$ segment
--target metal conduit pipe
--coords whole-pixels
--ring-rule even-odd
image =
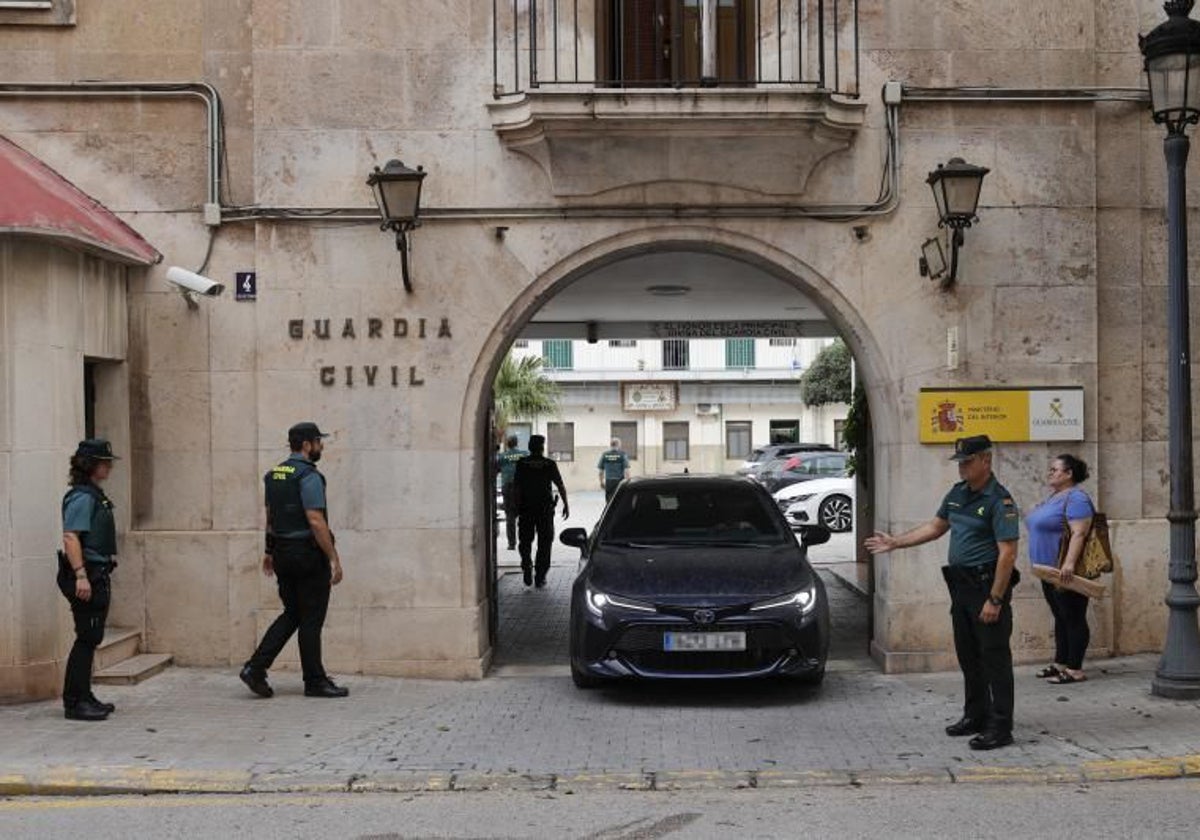
[[[766,203],[710,205],[654,204],[624,205],[570,205],[555,207],[540,206],[500,208],[426,208],[421,211],[421,221],[568,219],[606,219],[783,218],[808,218],[831,221],[846,221],[889,214],[898,206],[900,145],[897,107],[887,105],[886,110],[886,159],[880,194],[876,200],[867,204],[826,204]],[[301,208],[252,206],[229,208],[223,222],[242,222],[266,220],[379,222],[378,213],[362,208]]]
[[[221,101],[217,89],[205,82],[145,82],[77,81],[73,82],[28,82],[14,83],[0,82],[0,98],[71,98],[75,97],[160,98],[197,97],[205,103],[207,111],[207,204],[220,208],[221,164],[223,149]]]
[[[430,208],[422,211],[422,218],[431,221],[477,220],[654,218],[667,219],[711,218],[811,218],[832,221],[845,221],[890,214],[899,204],[899,155],[901,147],[898,116],[899,106],[886,104],[888,143],[884,187],[877,202],[867,205],[823,205],[767,204],[690,206],[678,205],[528,207],[500,208]],[[1145,89],[1116,87],[1028,88],[972,87],[968,86],[930,87],[902,85],[902,102],[1005,103],[1089,103],[1112,102],[1149,103],[1149,93]],[[315,220],[353,222],[376,222],[378,215],[361,208],[333,208],[323,209],[247,207],[230,209],[231,215],[226,221],[285,220]]]

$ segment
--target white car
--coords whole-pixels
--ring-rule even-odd
[[[846,532],[852,529],[856,480],[852,477],[836,477],[811,480],[785,487],[775,493],[774,497],[784,512],[787,520],[794,527],[806,524],[821,524],[833,532]]]

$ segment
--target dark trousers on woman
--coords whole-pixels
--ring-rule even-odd
[[[63,688],[63,703],[65,708],[73,708],[78,702],[92,698],[91,683],[95,652],[104,637],[106,619],[111,599],[110,571],[95,564],[88,564],[87,571],[92,593],[91,600],[83,601],[75,597],[75,580],[73,574],[60,570],[58,581],[59,588],[70,604],[75,628],[75,641],[71,649],[66,665]]]
[[[1058,588],[1043,580],[1042,585],[1043,593],[1054,617],[1054,629],[1056,649],[1055,662],[1072,670],[1081,670],[1085,654],[1090,641],[1090,629],[1087,621],[1088,597],[1073,591]]]
[[[294,633],[298,633],[298,643],[305,686],[315,686],[327,681],[327,676],[322,663],[321,634],[331,594],[331,572],[329,562],[320,549],[312,542],[294,543],[277,540],[273,557],[274,570],[284,611],[268,629],[247,664],[259,671],[266,672]]]
[[[964,680],[964,717],[976,722],[987,731],[1010,735],[1013,728],[1014,700],[1014,682],[1010,644],[1012,628],[1011,589],[1020,579],[1015,568],[997,621],[989,625],[981,621],[980,615],[990,593],[996,564],[975,567],[947,566],[942,569],[951,597],[951,612],[955,649]]]

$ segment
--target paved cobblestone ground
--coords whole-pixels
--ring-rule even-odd
[[[354,693],[347,701],[304,699],[296,674],[275,674],[276,698],[266,701],[250,697],[232,670],[172,669],[140,686],[107,688],[103,695],[120,707],[108,722],[91,725],[64,721],[56,701],[0,708],[0,767],[6,773],[23,773],[59,767],[245,771],[308,783],[410,771],[543,774],[692,771],[752,771],[943,772],[975,767],[1054,767],[1101,759],[1140,759],[1200,753],[1199,703],[1161,700],[1147,693],[1156,658],[1148,656],[1094,663],[1090,682],[1067,688],[1044,685],[1031,678],[1032,666],[1019,669],[1016,746],[987,754],[971,753],[963,740],[944,737],[940,727],[958,716],[960,687],[957,673],[893,677],[855,668],[831,670],[820,690],[804,690],[775,683],[627,685],[592,691],[577,691],[566,676],[498,679],[461,683],[358,677],[344,678]]]

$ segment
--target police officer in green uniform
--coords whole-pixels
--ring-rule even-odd
[[[516,549],[517,513],[513,483],[517,462],[529,455],[528,451],[520,448],[517,435],[507,437],[505,450],[496,455],[496,464],[501,480],[501,487],[506,529],[507,549],[511,551]]]
[[[115,459],[109,441],[99,438],[82,440],[70,461],[69,478],[70,488],[62,500],[63,550],[59,552],[58,587],[70,604],[76,637],[66,664],[62,694],[65,718],[74,720],[97,721],[106,719],[116,708],[100,701],[92,694],[91,682],[95,650],[103,639],[111,595],[110,574],[116,564],[113,558],[117,554],[116,529],[112,503],[99,486],[110,474]]]
[[[324,435],[313,422],[301,422],[288,429],[290,457],[264,475],[267,526],[263,568],[265,575],[275,574],[284,610],[267,631],[256,650],[240,672],[240,678],[254,693],[267,698],[274,694],[265,674],[293,633],[297,633],[306,696],[330,698],[347,697],[349,690],[334,683],[322,668],[321,635],[332,587],[342,580],[342,565],[329,527],[324,478],[315,467],[322,454]]]
[[[535,583],[538,588],[544,587],[550,564],[551,549],[554,536],[554,499],[551,488],[556,487],[562,499],[564,520],[569,517],[569,508],[565,486],[556,462],[543,456],[545,439],[542,435],[532,435],[529,440],[530,455],[517,462],[513,481],[519,520],[519,550],[525,586]],[[532,558],[532,545],[535,534],[538,542],[535,567]]]
[[[950,594],[955,649],[965,683],[964,716],[945,728],[950,736],[974,735],[968,745],[975,750],[988,750],[1012,744],[1014,686],[1010,640],[1012,630],[1011,591],[1020,579],[1014,567],[1019,533],[1017,508],[1009,492],[996,479],[992,471],[992,443],[985,434],[957,439],[952,460],[957,461],[961,481],[950,489],[932,520],[897,537],[878,532],[864,542],[868,550],[875,554],[929,542],[950,531],[949,564],[942,569]]]
[[[610,448],[599,457],[598,466],[600,484],[605,493],[605,501],[609,501],[622,480],[628,477],[629,471],[629,460],[627,454],[621,450],[621,442],[619,438],[612,438]]]

